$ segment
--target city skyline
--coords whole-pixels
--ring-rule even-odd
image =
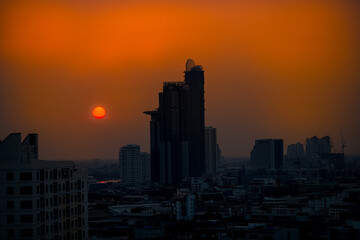
[[[319,1],[306,1],[302,3],[239,3],[231,1],[222,4],[214,2],[205,4],[201,1],[176,3],[153,2],[117,3],[108,0],[105,4],[80,2],[76,4],[57,1],[51,3],[35,2],[1,3],[0,48],[0,106],[2,110],[0,117],[0,135],[2,139],[12,132],[37,133],[43,136],[38,140],[41,147],[40,159],[116,159],[119,146],[134,143],[141,145],[145,151],[150,152],[148,118],[141,113],[157,105],[157,97],[153,94],[161,90],[162,82],[182,80],[185,59],[193,58],[206,68],[205,95],[205,123],[218,129],[218,141],[225,156],[249,156],[254,139],[275,138],[284,139],[284,146],[299,142],[304,144],[307,137],[330,135],[339,152],[341,148],[340,127],[347,145],[345,154],[360,154],[358,136],[360,132],[358,121],[360,117],[358,103],[360,49],[358,44],[360,37],[359,4],[355,2],[334,1],[326,4]],[[93,119],[90,111],[99,104],[107,110],[107,116],[99,121]],[[199,13],[189,6],[201,8]]]
[[[346,0],[258,1],[216,0],[151,1],[141,0],[126,1],[106,0],[24,0],[20,1],[0,1],[0,236],[2,240],[18,239],[84,240],[93,239],[106,240],[125,239],[148,240],[184,239],[225,240],[265,239],[270,240],[315,240],[360,239],[360,69],[360,1]]]

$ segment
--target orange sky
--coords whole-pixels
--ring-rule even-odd
[[[157,107],[158,95],[163,81],[182,81],[186,59],[192,58],[205,69],[206,124],[218,128],[218,139],[226,156],[248,156],[255,138],[283,138],[286,144],[304,142],[306,137],[328,134],[333,137],[336,148],[340,150],[340,127],[347,143],[346,153],[360,154],[359,99],[360,79],[360,4],[356,1],[315,1],[150,1],[67,1],[0,1],[0,139],[4,139],[10,132],[39,132],[40,157],[44,159],[60,159],[117,158],[119,147],[129,143],[138,143],[147,151],[149,147],[149,118],[141,112]],[[96,120],[91,117],[92,108],[98,105],[104,106],[108,114],[103,120]]]

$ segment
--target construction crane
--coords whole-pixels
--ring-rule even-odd
[[[341,137],[342,145],[342,152],[344,155],[344,149],[346,146],[346,145],[343,138],[342,129],[340,128]]]

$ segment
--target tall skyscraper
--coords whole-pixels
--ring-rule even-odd
[[[150,182],[150,155],[147,153],[140,152],[140,145],[130,144],[120,148],[119,155],[120,178],[123,183],[134,184],[139,184],[146,183]]]
[[[201,65],[195,65],[194,61],[190,59],[186,62],[185,81],[181,82],[165,82],[163,86],[163,92],[159,93],[159,107],[154,111],[146,111],[145,114],[151,115],[150,130],[151,151],[152,181],[167,184],[177,183],[187,177],[198,177],[205,173],[205,154],[204,133],[205,127],[204,110],[204,72]]]
[[[281,139],[262,139],[260,140],[256,140],[253,149],[251,153],[251,165],[252,169],[277,169],[282,168],[283,164],[283,140]]]
[[[217,137],[216,128],[210,127],[205,127],[205,155],[206,169],[206,173],[215,173],[217,172],[218,160],[218,149],[219,147],[217,143]]]
[[[88,194],[87,173],[76,167],[72,161],[48,161],[38,160],[38,134],[29,134],[22,143],[20,133],[12,133],[2,143],[0,140],[0,180],[1,184],[0,195],[0,239],[88,239]]]
[[[307,138],[306,141],[306,156],[309,160],[312,159],[318,159],[324,154],[329,154],[331,151],[331,143],[330,138],[329,136],[325,136],[321,138],[316,137],[318,136],[314,136],[310,138]]]

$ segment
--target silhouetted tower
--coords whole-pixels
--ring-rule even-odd
[[[189,87],[189,119],[188,123],[189,133],[189,161],[191,164],[189,167],[189,173],[191,177],[196,176],[201,176],[205,171],[205,145],[204,141],[205,137],[204,133],[205,129],[205,109],[204,104],[205,100],[204,95],[204,72],[202,66],[198,65],[196,66],[193,60],[189,59],[186,64],[185,78],[185,82]]]
[[[251,152],[251,165],[252,169],[278,169],[283,167],[283,140],[281,139],[261,139],[259,140],[255,140],[255,144]]]
[[[204,130],[205,126],[204,119],[204,73],[202,67],[194,65],[194,61],[189,59],[186,64],[185,78],[185,82],[165,82],[163,85],[163,92],[159,93],[159,106],[157,110],[143,112],[151,116],[150,128],[152,181],[156,182],[172,184],[180,181],[187,177],[194,177],[201,176],[205,171],[205,157]]]
[[[208,126],[209,127],[205,127],[205,152],[206,172],[209,173],[216,173],[217,171],[217,167],[219,159],[220,160],[218,156],[219,146],[217,143],[217,133],[216,128],[215,128]]]
[[[151,181],[154,182],[160,182],[160,171],[164,171],[166,170],[160,168],[160,147],[159,149],[160,143],[160,128],[159,113],[158,109],[153,111],[145,111],[144,113],[151,116],[150,125],[150,143],[151,165]]]
[[[317,159],[323,154],[329,154],[331,151],[331,140],[329,136],[325,136],[321,138],[316,137],[318,136],[314,136],[310,138],[307,138],[306,141],[306,157],[309,159]]]

